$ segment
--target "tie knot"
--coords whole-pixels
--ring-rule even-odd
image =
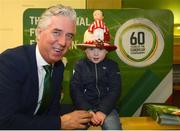
[[[45,69],[46,73],[49,73],[50,74],[52,70],[52,65],[46,65],[42,67]]]

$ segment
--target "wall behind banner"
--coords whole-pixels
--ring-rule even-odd
[[[71,0],[0,0],[0,16],[1,20],[0,25],[0,53],[5,50],[5,49],[14,47],[20,45],[22,45],[23,39],[23,12],[28,8],[46,8],[52,5],[60,3],[62,4],[71,6],[75,8],[85,8],[85,0],[76,0],[76,2],[72,2]]]

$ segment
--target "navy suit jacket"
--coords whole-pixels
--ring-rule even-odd
[[[59,119],[60,111],[60,106],[59,99],[60,101],[61,83],[63,78],[64,64],[60,61],[54,64],[53,73],[53,82],[54,86],[53,88],[54,92],[53,99],[49,107],[44,114],[40,116],[36,115],[33,115],[37,105],[39,88],[36,57],[35,52],[36,44],[30,45],[20,46],[13,49],[9,49],[4,52],[0,54],[0,129],[60,129],[60,117]]]

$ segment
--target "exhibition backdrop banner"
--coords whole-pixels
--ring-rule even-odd
[[[148,102],[164,102],[168,99],[172,92],[172,67],[173,55],[172,51],[173,47],[173,15],[170,11],[166,10],[154,10],[132,9],[108,9],[102,10],[104,13],[104,21],[109,29],[111,36],[111,43],[117,46],[117,50],[108,54],[108,57],[114,60],[118,63],[121,72],[122,80],[122,85],[121,96],[117,104],[118,106],[120,116],[127,116],[138,115],[139,112],[143,103]],[[70,50],[63,59],[63,61],[66,66],[64,74],[63,87],[63,97],[61,102],[65,104],[71,104],[72,102],[70,98],[69,91],[70,80],[73,72],[73,67],[76,61],[84,57],[84,53],[76,47],[76,44],[83,42],[84,33],[88,27],[93,21],[93,17],[92,15],[94,10],[86,9],[77,9],[77,34],[74,39]],[[44,9],[34,8],[29,8],[24,12],[23,19],[23,40],[24,44],[31,44],[35,42],[35,30],[40,15]]]

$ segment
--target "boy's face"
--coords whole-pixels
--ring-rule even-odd
[[[109,52],[105,49],[95,48],[91,47],[93,48],[86,48],[85,52],[88,59],[94,63],[96,64],[102,61],[106,56],[106,54]]]

